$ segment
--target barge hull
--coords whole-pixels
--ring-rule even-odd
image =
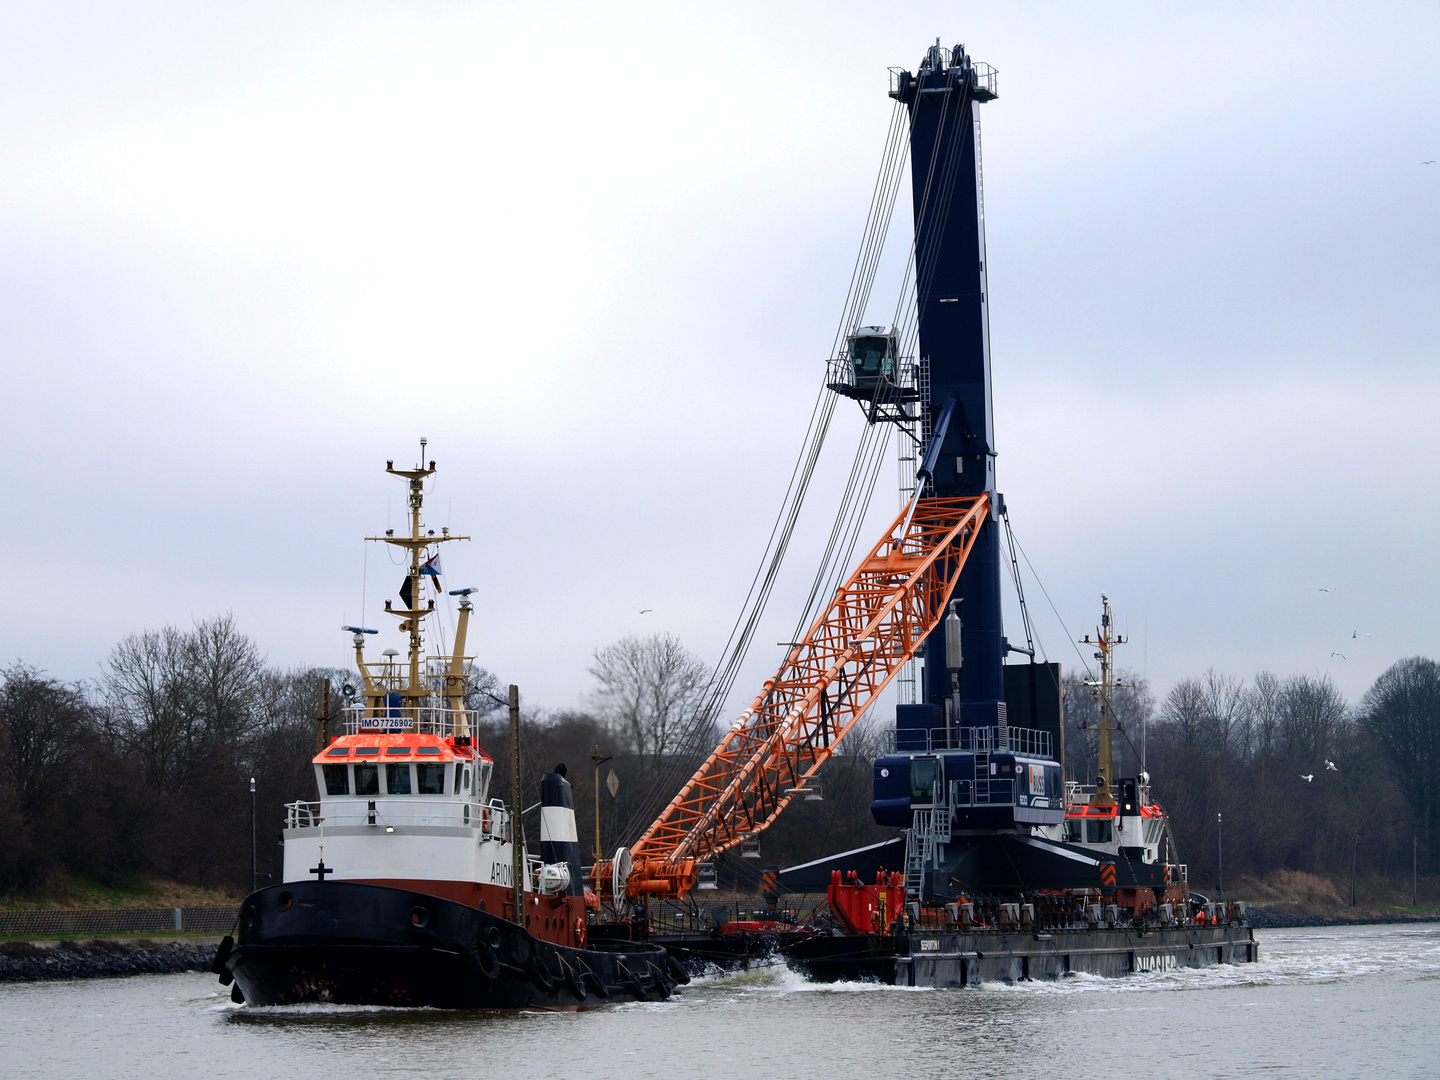
[[[963,987],[985,982],[1054,979],[1081,972],[1115,978],[1136,973],[1252,962],[1258,960],[1258,947],[1248,926],[1222,927],[1218,926],[1146,931],[1108,930],[1057,931],[1045,934],[986,932],[921,932],[895,936],[865,935],[814,938],[796,944],[781,953],[790,966],[816,981],[868,980],[897,985],[927,987]]]

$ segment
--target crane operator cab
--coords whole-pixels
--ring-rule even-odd
[[[895,379],[896,339],[894,332],[882,326],[863,326],[849,336],[849,354],[852,367],[854,388],[859,391],[872,391],[883,385],[893,384]]]

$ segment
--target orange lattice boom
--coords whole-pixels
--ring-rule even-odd
[[[696,885],[696,862],[713,858],[762,832],[814,775],[939,622],[989,508],[988,495],[920,500],[912,517],[903,512],[836,594],[802,641],[793,646],[776,677],[768,681],[714,751],[632,849],[633,867],[626,889],[629,896],[679,897]],[[595,882],[608,882],[612,867],[603,863],[595,867]]]

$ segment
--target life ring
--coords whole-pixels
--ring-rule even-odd
[[[543,992],[550,992],[553,988],[553,979],[537,955],[532,955],[527,962],[527,967],[533,983]]]
[[[1199,926],[1204,926],[1206,921],[1204,910],[1199,910],[1196,914],[1193,921],[1194,925]]]
[[[489,814],[487,805],[482,804],[480,808],[479,821],[479,826],[482,833],[489,833]]]
[[[584,944],[586,935],[585,932],[585,922],[583,918],[577,917],[575,921],[575,928],[574,932],[577,940]]]

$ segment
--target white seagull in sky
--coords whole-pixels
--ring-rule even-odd
[[[1338,768],[1334,762],[1328,759],[1325,759],[1325,766],[1328,771],[1338,771]]]
[[[1314,774],[1301,774],[1300,778],[1308,782],[1312,782],[1314,778]]]

